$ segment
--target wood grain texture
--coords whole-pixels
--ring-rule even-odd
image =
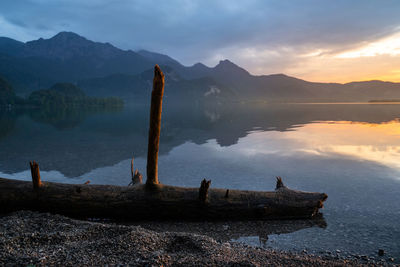
[[[209,188],[206,203],[199,199],[199,188],[186,188],[156,184],[150,189],[145,185],[128,186],[67,184],[47,182],[43,182],[41,187],[33,190],[31,182],[0,178],[0,212],[4,213],[24,209],[63,214],[69,216],[86,218],[90,217],[140,220],[145,219],[193,219],[197,220],[214,219],[237,219],[241,220],[254,219],[310,218],[316,214],[328,196],[323,193],[312,193],[292,190],[285,187],[269,192],[255,191],[229,190],[229,198],[226,197],[226,189],[217,189]]]
[[[151,185],[158,184],[158,159],[159,145],[161,126],[162,100],[164,92],[164,75],[159,66],[157,64],[154,69],[153,87],[151,99],[150,118],[150,123],[148,141],[147,169],[147,177],[146,184]]]

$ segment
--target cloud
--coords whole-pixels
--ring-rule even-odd
[[[265,0],[232,1],[224,0],[204,0],[200,1],[180,0],[158,1],[153,0],[139,1],[116,0],[112,1],[100,0],[19,0],[1,0],[0,5],[0,16],[7,27],[0,27],[0,34],[24,41],[41,37],[48,38],[62,30],[73,31],[95,41],[109,42],[124,49],[147,49],[170,55],[188,66],[200,61],[213,66],[224,58],[229,58],[255,73],[287,72],[308,59],[322,59],[321,55],[316,54],[312,57],[303,57],[320,51],[326,55],[335,55],[356,49],[372,42],[386,38],[396,33],[400,24],[398,13],[400,2],[395,0],[356,0],[352,1],[342,0],[330,1],[308,0],[297,1]]]
[[[341,53],[336,56],[339,58],[350,58],[367,57],[371,57],[381,55],[387,55],[396,56],[400,55],[400,31],[390,36],[367,44],[355,49]]]

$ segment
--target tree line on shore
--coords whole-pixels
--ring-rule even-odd
[[[16,95],[11,84],[1,77],[0,78],[0,106],[8,106],[12,105],[42,107],[55,107],[59,108],[72,107],[106,107],[123,106],[123,100],[117,97],[90,97],[85,94],[82,89],[71,83],[56,83],[48,89],[43,89],[32,92],[26,99]]]

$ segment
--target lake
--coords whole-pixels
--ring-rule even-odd
[[[400,259],[400,104],[287,104],[239,103],[228,105],[178,107],[166,104],[163,112],[159,164],[159,178],[161,183],[181,186],[198,187],[203,178],[212,179],[212,187],[255,190],[273,190],[275,186],[275,176],[281,176],[288,187],[299,190],[325,192],[329,196],[322,211],[324,223],[313,227],[299,227],[287,233],[270,232],[266,241],[260,242],[262,236],[254,235],[232,236],[232,239],[255,245],[288,250],[304,250],[317,252],[329,250],[376,256],[378,249],[384,249],[388,256]],[[34,160],[40,164],[42,180],[73,183],[83,183],[88,180],[93,184],[105,184],[128,185],[130,181],[130,160],[135,156],[135,165],[145,176],[149,106],[140,105],[111,110],[0,110],[0,177],[30,180],[29,161]]]

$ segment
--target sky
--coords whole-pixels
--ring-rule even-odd
[[[344,82],[376,79],[400,82],[400,0],[285,0],[170,0],[166,1],[142,0],[0,0],[0,35],[23,41],[35,40],[41,37],[49,38],[61,31],[72,31],[91,40],[110,43],[120,48],[135,50],[144,49],[169,55],[185,65],[201,62],[209,66],[215,66],[219,61],[227,58],[255,75],[281,73],[311,81],[326,82]]]

